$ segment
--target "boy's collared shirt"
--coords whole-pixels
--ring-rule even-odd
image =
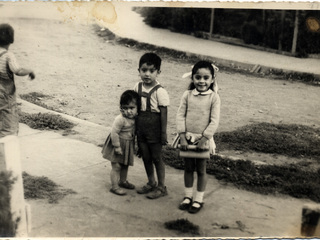
[[[154,93],[152,93],[150,98],[151,110],[153,112],[160,112],[159,106],[161,106],[166,107],[170,105],[170,101],[168,93],[163,87],[159,87]],[[143,97],[141,99],[141,111],[146,111],[146,99],[147,98]],[[149,93],[153,88],[148,89],[144,88],[143,84],[142,83],[142,92],[144,92]],[[139,82],[134,86],[134,91],[138,92],[138,88]],[[158,80],[157,83],[155,86],[159,85],[159,84]]]

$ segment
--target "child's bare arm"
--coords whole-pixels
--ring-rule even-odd
[[[19,68],[18,70],[14,72],[15,75],[20,76],[24,76],[29,75],[29,76],[32,81],[35,77],[35,76],[34,72],[30,69],[23,68]]]
[[[166,145],[168,143],[167,140],[167,107],[161,106],[159,106],[161,119],[161,141],[162,145]]]

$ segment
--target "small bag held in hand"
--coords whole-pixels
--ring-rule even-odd
[[[172,147],[175,148],[179,149],[179,157],[184,158],[199,158],[201,159],[210,158],[210,154],[209,145],[206,149],[202,150],[199,150],[195,144],[189,144],[187,148],[187,151],[180,150],[180,136],[177,134],[172,144]]]

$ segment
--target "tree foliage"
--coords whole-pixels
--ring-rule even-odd
[[[296,10],[285,10],[283,17],[281,17],[283,10],[244,9],[220,9],[218,8],[214,10],[214,17],[213,34],[234,38],[242,39],[244,43],[258,45],[269,48],[278,49],[282,51],[291,52],[295,19]],[[150,7],[137,9],[142,15],[146,23],[153,27],[168,29],[172,31],[199,36],[198,32],[210,32],[211,8],[180,8]],[[320,11],[299,10],[299,28],[297,46],[297,55],[303,57],[309,54],[320,53],[320,30],[316,31],[311,31],[306,24],[308,20],[311,16],[320,20]],[[278,48],[281,44],[281,49]]]

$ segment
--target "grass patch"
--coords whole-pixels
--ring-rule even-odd
[[[71,194],[75,194],[76,192],[70,189],[65,189],[61,188],[61,186],[57,184],[48,178],[44,176],[38,177],[29,175],[29,174],[25,172],[24,171],[22,175],[23,177],[23,183],[24,189],[25,199],[48,199],[49,204],[50,203],[56,203],[67,195]]]
[[[50,107],[41,101],[44,99],[48,98],[52,98],[51,96],[44,94],[36,92],[30,92],[32,93],[24,94],[19,94],[20,98],[24,100],[32,103],[47,109],[54,110],[52,107]]]
[[[215,155],[207,163],[207,173],[215,176],[219,180],[223,180],[233,184],[238,188],[262,194],[275,194],[279,193],[289,195],[296,198],[307,198],[320,203],[320,170],[313,172],[304,171],[298,166],[292,164],[287,166],[267,165],[256,165],[248,160],[237,160],[237,161]],[[163,151],[163,158],[166,164],[178,169],[184,169],[184,161],[178,157],[178,153],[177,150],[167,146]]]
[[[15,221],[13,221],[11,211],[10,198],[11,200],[10,193],[12,189],[12,184],[14,183],[15,179],[13,179],[11,173],[9,172],[0,172],[0,237],[15,237],[17,225],[19,221],[19,218]]]
[[[215,155],[207,162],[207,173],[213,175],[219,180],[223,180],[229,182],[242,189],[263,194],[275,194],[279,193],[288,195],[298,198],[308,198],[316,202],[320,202],[320,168],[316,171],[309,171],[303,170],[299,165],[289,164],[284,166],[272,165],[256,165],[248,160],[234,160]],[[308,127],[297,125],[279,125],[262,123],[243,127],[233,132],[225,133],[219,133],[215,138],[218,148],[222,146],[229,149],[234,149],[246,151],[248,150],[279,154],[297,157],[304,157],[306,156],[319,159],[319,129],[315,129]],[[163,158],[166,164],[178,169],[184,169],[184,161],[178,157],[178,151],[169,146],[165,146],[163,152]]]
[[[47,130],[68,130],[74,127],[76,125],[75,124],[65,119],[59,115],[55,114],[47,113],[40,113],[30,114],[22,112],[20,112],[19,115],[20,119],[19,120],[20,122],[25,124],[34,129]]]
[[[194,224],[187,219],[178,219],[176,220],[165,222],[165,227],[170,230],[175,230],[179,231],[183,233],[190,233],[196,235],[200,235],[199,228],[199,226]]]
[[[230,149],[246,151],[253,151],[265,153],[278,154],[285,155],[291,157],[298,157],[296,158],[308,157],[320,160],[320,129],[301,125],[272,124],[270,123],[259,123],[257,124],[248,125],[231,132],[220,132],[215,135],[215,140],[220,150],[226,149]]]

